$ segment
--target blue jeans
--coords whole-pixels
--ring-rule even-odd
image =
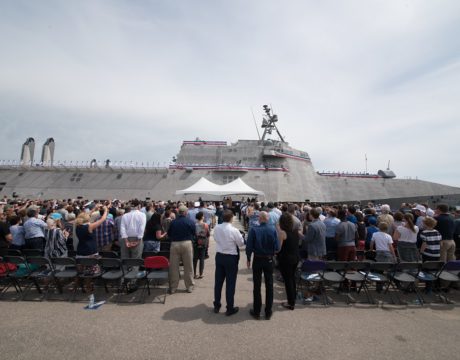
[[[235,292],[237,275],[238,271],[238,262],[239,258],[238,255],[232,255],[217,253],[215,260],[215,275],[214,298],[214,308],[221,308],[221,294],[224,281],[226,281],[226,295],[227,311],[233,310],[234,306],[234,296]]]
[[[144,243],[143,251],[146,252],[159,252],[160,250],[160,241],[156,241],[146,240]]]

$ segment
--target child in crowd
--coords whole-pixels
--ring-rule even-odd
[[[393,240],[391,236],[387,232],[390,226],[385,222],[380,222],[378,228],[379,231],[374,233],[372,236],[370,246],[370,250],[373,250],[375,246],[376,254],[376,262],[395,262],[395,254],[393,246]]]

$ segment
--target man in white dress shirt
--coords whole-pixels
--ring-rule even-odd
[[[131,202],[132,207],[131,211],[122,216],[120,227],[120,242],[121,258],[141,258],[143,249],[143,239],[146,223],[146,215],[140,211],[140,202],[136,199]]]
[[[239,248],[245,244],[241,232],[232,225],[233,213],[231,210],[225,210],[223,216],[223,223],[216,226],[214,232],[213,236],[216,243],[215,274],[214,299],[214,312],[218,313],[221,306],[221,294],[224,281],[226,282],[226,298],[227,308],[226,315],[230,316],[238,312],[239,308],[234,306],[234,298],[238,268],[239,256]]]

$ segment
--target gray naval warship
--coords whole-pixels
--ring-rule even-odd
[[[115,198],[125,200],[134,198],[150,200],[182,200],[184,195],[176,195],[176,191],[187,188],[203,177],[217,184],[225,184],[239,178],[253,188],[264,192],[264,197],[258,200],[298,202],[337,203],[378,202],[398,206],[403,202],[426,202],[433,206],[440,202],[456,205],[460,204],[460,188],[415,179],[398,179],[390,169],[380,170],[377,174],[316,172],[307,152],[292,148],[284,139],[277,126],[278,116],[265,104],[262,124],[263,134],[258,140],[239,140],[233,144],[222,141],[208,141],[200,140],[184,141],[179,152],[168,166],[156,166],[134,163],[113,163],[109,160],[99,162],[95,160],[78,163],[54,162],[54,139],[49,138],[43,146],[41,160],[38,164],[33,161],[35,143],[33,138],[28,138],[22,147],[21,160],[17,162],[0,162],[0,196],[27,198],[60,199],[76,198],[93,199]]]

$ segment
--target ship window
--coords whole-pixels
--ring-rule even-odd
[[[81,173],[77,175],[79,176],[77,177],[80,177],[80,179],[83,175],[83,173]]]
[[[121,179],[123,174],[121,173],[119,174],[117,174],[116,178],[117,180]]]
[[[76,178],[76,182],[80,182],[81,178]]]
[[[23,176],[24,173],[22,172],[18,174],[18,177]]]
[[[79,174],[75,173],[71,176],[76,177],[77,177],[77,175]]]

